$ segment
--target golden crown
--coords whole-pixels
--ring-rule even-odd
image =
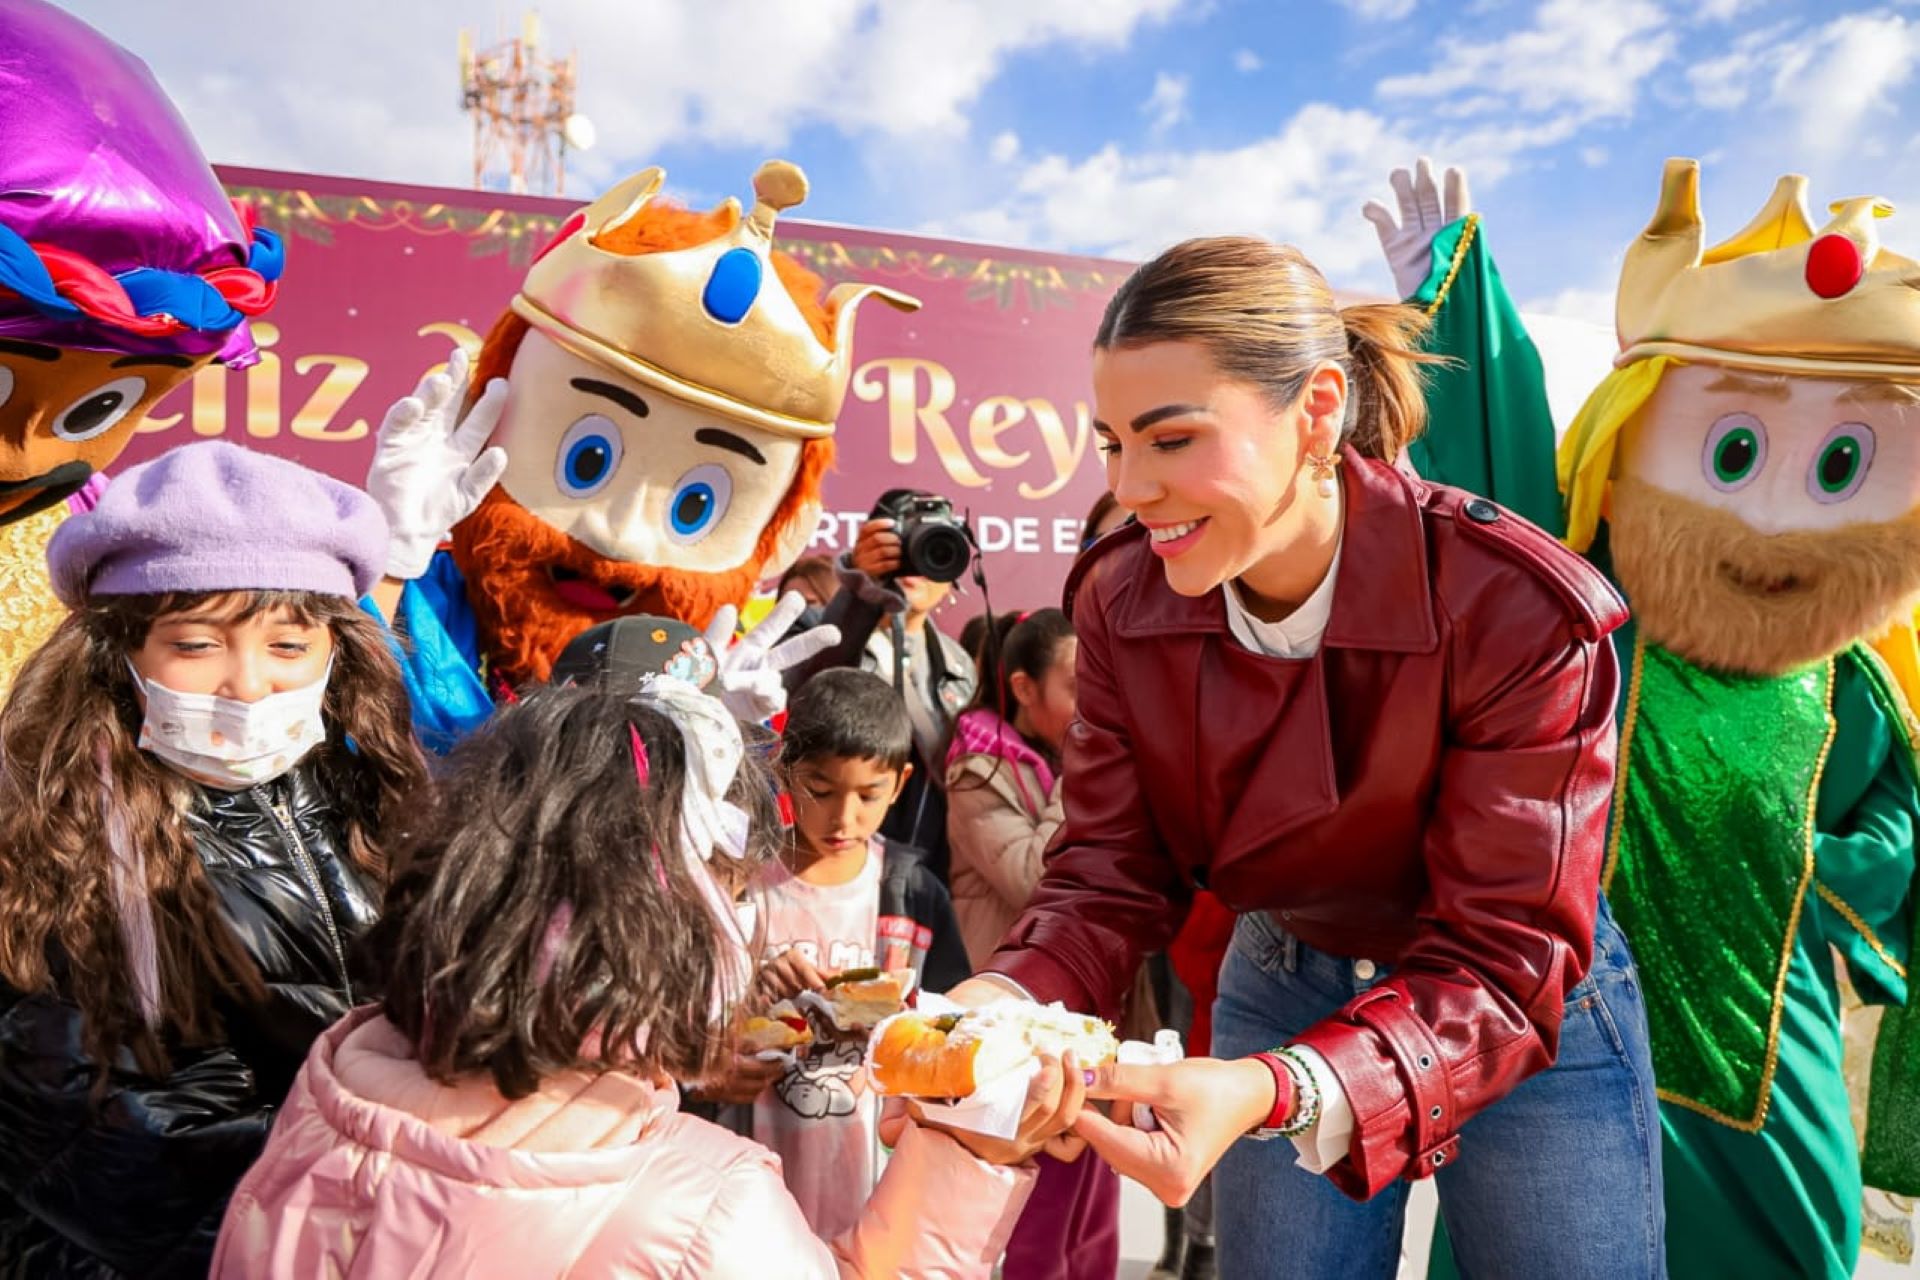
[[[1697,161],[1671,158],[1666,164],[1658,210],[1626,254],[1617,297],[1617,327],[1622,349],[1617,365],[1656,355],[1794,374],[1920,381],[1920,264],[1881,247],[1876,223],[1893,212],[1891,205],[1875,197],[1850,198],[1831,205],[1832,221],[1816,231],[1808,214],[1804,176],[1782,176],[1764,207],[1746,227],[1726,241],[1705,249]]]
[[[827,296],[834,327],[832,347],[823,344],[772,268],[773,228],[780,212],[803,202],[808,190],[804,173],[791,163],[775,160],[762,165],[754,177],[755,206],[724,235],[690,248],[633,254],[610,253],[595,242],[638,215],[663,187],[665,171],[654,166],[621,182],[562,226],[561,236],[531,268],[511,308],[536,328],[578,355],[731,418],[791,436],[814,438],[832,435],[850,374],[855,312],[859,302],[872,294],[902,310],[918,309],[918,300],[873,284],[842,284]],[[739,202],[730,198],[722,205],[738,216]]]

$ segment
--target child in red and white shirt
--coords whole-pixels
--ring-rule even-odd
[[[885,680],[857,670],[835,669],[816,675],[791,699],[779,757],[792,804],[793,824],[785,853],[758,881],[763,940],[762,992],[770,1001],[821,988],[836,973],[854,969],[912,970],[920,987],[941,992],[967,977],[970,971],[948,893],[915,850],[876,834],[911,772],[912,727],[899,695]],[[787,1184],[816,1232],[834,1235],[856,1220],[879,1173],[878,1100],[864,1080],[864,1042],[855,1039],[808,1044],[753,1104],[752,1135],[781,1157]]]

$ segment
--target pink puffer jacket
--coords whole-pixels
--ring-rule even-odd
[[[625,1074],[553,1077],[531,1097],[509,1103],[485,1080],[444,1087],[426,1078],[397,1030],[368,1007],[348,1017],[316,1042],[259,1161],[235,1190],[211,1268],[213,1277],[322,1276],[371,1280],[470,1277],[687,1277],[988,1276],[1032,1187],[1032,1172],[987,1166],[944,1135],[909,1125],[858,1226],[830,1246],[814,1237],[781,1180],[778,1160],[760,1146],[677,1111],[674,1091]]]

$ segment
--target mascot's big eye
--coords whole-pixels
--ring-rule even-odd
[[[4,365],[0,365],[0,406],[4,406],[10,397],[15,383],[15,376],[12,370]]]
[[[74,443],[87,441],[102,435],[124,419],[146,392],[146,381],[140,377],[128,376],[111,382],[88,393],[61,412],[52,423],[52,435],[61,440]]]
[[[1766,456],[1766,435],[1764,425],[1753,414],[1733,413],[1720,417],[1709,430],[1704,449],[1703,468],[1707,481],[1722,492],[1736,492],[1757,476],[1764,465]]]
[[[617,469],[623,456],[624,442],[621,431],[611,420],[601,415],[591,414],[579,419],[570,426],[560,442],[556,465],[555,481],[563,493],[574,498],[589,497],[603,489]]]
[[[1875,435],[1865,423],[1850,422],[1837,425],[1827,435],[1815,457],[1808,474],[1808,493],[1818,502],[1835,503],[1847,500],[1859,490],[1869,471],[1875,451]]]
[[[701,540],[715,527],[730,505],[732,493],[732,477],[725,468],[716,464],[704,464],[689,471],[676,484],[668,500],[667,516],[670,536],[677,544],[692,544]]]

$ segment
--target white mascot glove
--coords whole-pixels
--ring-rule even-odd
[[[1432,242],[1441,229],[1472,211],[1465,172],[1457,168],[1446,169],[1444,205],[1430,159],[1421,156],[1414,171],[1395,169],[1389,177],[1399,205],[1399,220],[1378,200],[1367,201],[1361,213],[1374,224],[1401,299],[1412,297],[1430,275]]]
[[[393,404],[381,424],[365,487],[388,521],[390,536],[387,576],[405,581],[424,575],[436,549],[458,522],[471,514],[498,481],[508,463],[504,448],[485,446],[500,418],[508,393],[505,379],[493,379],[462,422],[456,418],[466,393],[470,365],[465,351],[455,348],[444,373],[425,376],[412,395]]]
[[[829,625],[816,626],[791,639],[775,644],[807,608],[805,599],[797,592],[786,593],[764,619],[735,643],[733,639],[739,612],[732,604],[722,606],[704,635],[716,659],[718,696],[738,720],[760,723],[785,710],[787,698],[782,674],[840,642],[839,628]]]

